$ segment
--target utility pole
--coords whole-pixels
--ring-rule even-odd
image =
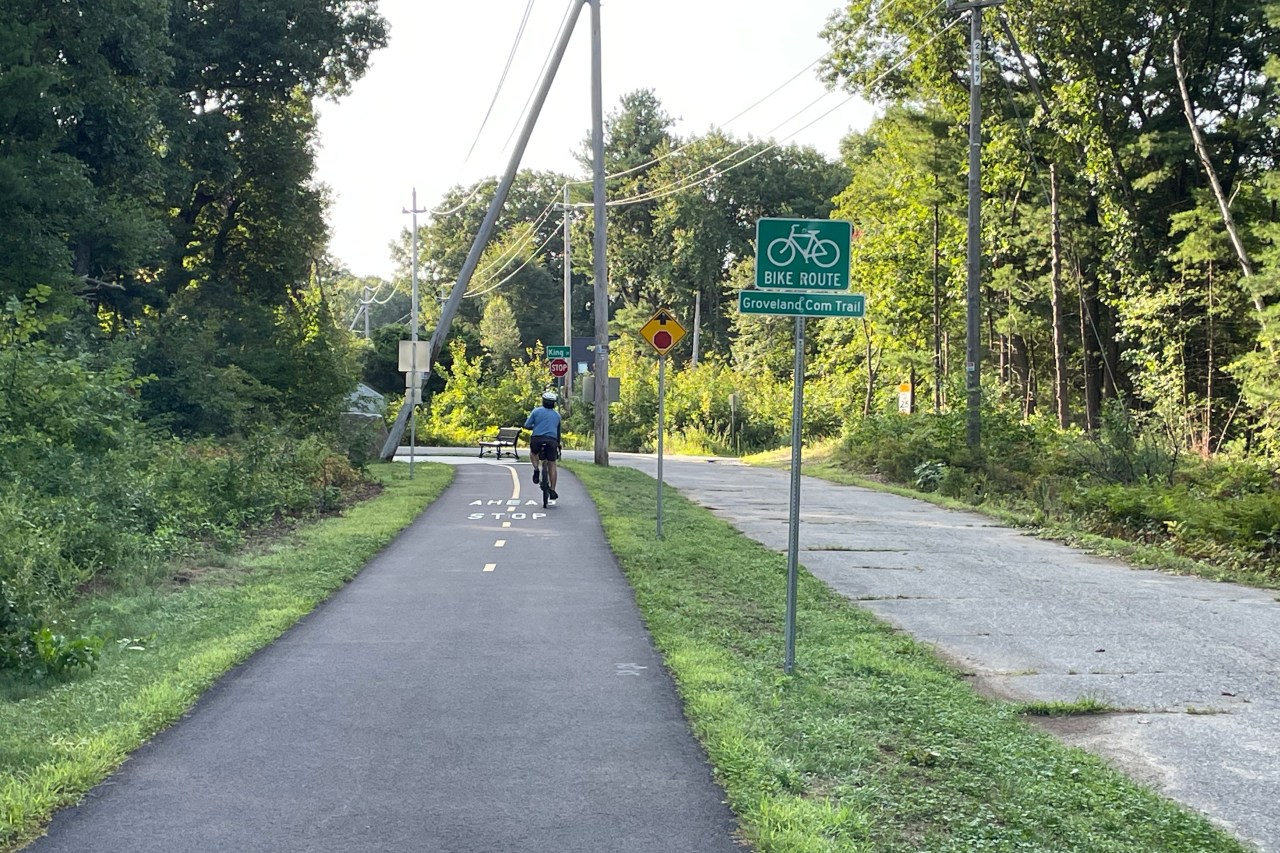
[[[422,378],[417,361],[417,344],[419,337],[419,302],[418,269],[419,260],[417,214],[429,212],[418,207],[416,196],[416,187],[413,187],[411,197],[412,205],[410,209],[401,211],[411,215],[411,333],[412,349],[409,373],[406,384],[406,404],[411,408],[409,479],[413,479],[416,441],[416,414],[420,399],[422,384]]]
[[[438,357],[460,303],[491,235],[500,211],[509,193],[531,134],[568,44],[582,7],[581,2],[575,2],[570,9],[529,109],[506,169],[448,298],[441,310],[441,316],[429,343],[428,362],[421,368],[427,372]],[[403,406],[380,453],[382,459],[391,459],[405,426],[408,411]],[[417,308],[415,299],[415,324]]]
[[[563,345],[570,348],[570,370],[566,373],[564,383],[564,397],[562,409],[567,413],[572,395],[572,386],[574,374],[572,354],[571,295],[570,232],[570,188],[567,182],[563,189],[563,254],[562,258],[563,268]]]
[[[695,305],[694,322],[692,336],[692,354],[690,366],[696,367],[699,361],[700,347],[700,290],[695,293]]]
[[[593,264],[594,270],[594,306],[596,347],[594,395],[594,461],[596,465],[608,466],[609,415],[608,302],[606,245],[606,227],[602,90],[601,15],[601,0],[587,0],[592,7],[591,22],[592,45],[591,50],[592,81],[591,93],[593,168],[594,220]]]
[[[979,451],[981,435],[981,328],[980,305],[981,259],[981,46],[982,8],[1004,4],[1004,0],[972,0],[968,3],[951,0],[947,8],[954,12],[969,11],[971,15],[970,50],[970,99],[967,256],[968,266],[967,288],[966,359],[967,419],[967,444],[970,450]]]

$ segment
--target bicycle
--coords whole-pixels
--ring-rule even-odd
[[[840,249],[834,241],[818,237],[819,231],[815,229],[805,229],[802,234],[798,232],[805,227],[799,223],[791,226],[789,236],[776,238],[767,245],[766,254],[769,261],[776,266],[788,266],[793,262],[797,253],[806,261],[811,262],[822,268],[833,267],[840,260]],[[800,243],[807,236],[807,241]]]
[[[558,459],[560,455],[559,447],[552,438],[551,443],[543,444],[538,448],[537,459],[536,481],[540,486],[542,494],[542,505],[545,509],[551,500],[558,499],[553,496],[551,484],[551,463]],[[531,438],[531,452],[533,452],[533,442]]]
[[[550,464],[551,460],[547,457],[550,452],[549,447],[544,446],[539,458],[539,483],[541,487],[543,508],[547,508],[551,491],[550,480]]]

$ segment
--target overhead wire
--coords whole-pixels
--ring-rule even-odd
[[[781,84],[722,123],[722,127],[727,127],[780,92],[805,73],[813,68],[826,56],[828,51],[824,51]],[[638,165],[605,175],[605,180],[613,180],[640,171],[679,154],[696,144],[696,139]],[[466,198],[452,208],[432,210],[431,215],[450,215],[459,211],[473,198],[488,181],[482,181],[475,186]],[[829,90],[817,99],[770,130],[770,134],[797,117],[833,93]],[[944,6],[947,0],[943,0],[930,9],[922,12],[913,23],[917,27],[925,18]],[[869,23],[847,34],[831,47],[839,47],[866,29]],[[881,15],[902,0],[888,0],[880,10]],[[572,5],[581,0],[572,0],[562,19],[561,27],[572,10]],[[570,186],[589,184],[591,179],[568,182]],[[532,99],[532,90],[521,115],[525,114]],[[543,64],[543,73],[550,59],[550,52]],[[798,133],[817,122],[811,122],[794,133]],[[508,138],[507,146],[514,135],[517,124]],[[841,105],[850,101],[851,97],[844,100]],[[824,118],[831,113],[826,113],[817,120]]]
[[[532,262],[547,245],[557,236],[553,231],[537,248],[533,250],[521,264],[499,281],[495,282],[485,281],[481,286],[485,289],[465,293],[463,297],[472,298],[486,294],[508,282],[517,274]]]
[[[853,92],[834,106],[788,134],[744,158],[699,180],[688,180],[709,171],[749,149],[752,143],[744,145],[713,163],[666,185],[630,198],[607,201],[605,206],[621,206],[659,199],[700,186],[765,154],[832,114],[858,96]],[[529,245],[537,229],[559,203],[554,200],[547,204],[526,231],[524,235],[478,272],[482,274],[504,264]],[[509,281],[535,258],[540,251],[555,237],[553,233],[539,245],[521,265],[496,283],[484,282],[479,289],[463,295],[472,298],[486,294]],[[912,59],[958,23],[956,18],[868,84],[873,85]],[[754,109],[790,84],[801,75],[812,68],[825,56],[825,52],[769,93],[730,118],[726,126]],[[621,177],[669,158],[690,147],[691,142],[643,164],[606,176],[606,179]],[[829,90],[769,130],[770,135],[805,113],[835,92]],[[913,25],[918,26],[926,17],[945,5],[945,0],[919,16]],[[845,36],[838,44],[842,44],[856,35],[856,31]],[[588,182],[575,180],[571,186]],[[899,1],[889,0],[885,8]]]
[[[719,125],[723,127],[727,127],[768,100],[815,66],[827,55],[830,49],[837,48],[864,31],[871,24],[869,22],[849,33],[773,90]],[[627,169],[605,175],[605,181],[629,175],[657,164],[684,151],[696,143],[696,139],[662,154],[650,160]],[[941,0],[932,8],[921,13],[911,25],[919,26],[920,22],[946,5],[947,0]],[[787,120],[793,119],[833,92],[829,91]],[[888,0],[880,10],[881,15],[901,0]],[[592,183],[590,179],[578,181],[571,181],[569,185],[579,185]],[[787,123],[784,121],[775,127],[770,133]],[[847,103],[850,98],[841,103]],[[806,125],[802,130],[811,125]]]
[[[683,183],[679,185],[668,185],[662,195],[653,197],[665,197],[705,183],[729,171],[740,167],[778,147],[779,143],[775,142],[704,179],[690,183]],[[514,278],[514,276],[527,266],[555,236],[553,232],[539,246],[530,253],[528,258],[515,269],[500,280],[493,282],[486,281],[479,289],[465,294],[466,297],[474,298],[491,292]],[[955,19],[897,63],[871,82],[874,84],[912,59],[958,23],[959,19]],[[851,94],[843,101],[783,138],[784,142],[826,117],[857,95]],[[713,164],[712,167],[731,158],[749,147],[744,146]],[[553,201],[544,208],[537,224],[541,222],[557,202]],[[536,224],[526,232],[526,238],[518,243],[522,247],[528,244],[527,236],[531,236],[536,230]],[[628,200],[617,200],[617,203],[638,203],[649,198],[637,198]],[[820,97],[794,115],[800,115],[822,99]],[[492,263],[485,269],[492,269],[497,263]],[[616,202],[607,202],[608,206]],[[779,127],[788,123],[784,121]]]
[[[527,226],[523,234],[500,253],[498,257],[487,262],[483,268],[477,270],[476,275],[483,275],[495,267],[502,266],[524,248],[536,234],[537,229],[549,216],[555,206],[555,202],[550,202],[543,209]]]
[[[544,59],[540,72],[534,78],[534,85],[531,89],[525,103],[520,112],[516,123],[513,127],[503,147],[504,152],[509,149],[512,141],[528,113],[536,92],[550,65],[555,52],[555,45],[554,40]],[[582,0],[570,0],[561,20],[559,31],[562,31],[574,8]]]
[[[851,94],[839,103],[800,127],[740,161],[718,170],[704,178],[694,181],[688,179],[713,170],[718,166],[749,149],[751,144],[744,145],[722,158],[694,172],[664,186],[649,190],[632,197],[607,201],[605,206],[622,206],[660,199],[706,183],[718,176],[746,164],[768,152],[807,129],[842,107],[858,95]],[[923,43],[867,84],[874,85],[912,59],[957,24],[960,19],[956,18]],[[771,133],[804,113],[832,93],[827,92],[772,129]]]
[[[461,211],[480,191],[491,183],[496,183],[496,179],[488,178],[477,182],[465,198],[453,207],[434,209],[428,212],[433,216],[447,216]],[[534,79],[539,81],[545,73],[554,52],[554,42],[543,62],[542,69]],[[562,17],[560,28],[562,30],[575,4],[582,0],[571,0]],[[521,120],[527,112],[537,86],[537,82],[531,91],[520,114]],[[529,4],[526,8],[525,17],[521,24],[520,33],[523,33],[534,0],[529,0]],[[502,148],[504,152],[510,147],[511,140],[520,125],[519,120]],[[509,56],[507,67],[503,73],[503,80],[512,62]],[[494,102],[498,97],[495,91]],[[472,151],[477,143],[473,142]],[[511,57],[515,50],[513,45]],[[486,113],[486,123],[489,117]],[[470,150],[466,156],[470,157]],[[517,43],[520,37],[518,32]],[[493,102],[489,108],[492,110]]]
[[[525,31],[534,2],[534,0],[528,0],[504,67],[500,75],[497,85],[479,129],[463,161],[464,167],[469,160],[485,128],[500,95]]]

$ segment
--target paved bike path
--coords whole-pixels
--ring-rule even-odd
[[[736,823],[683,716],[680,702],[605,540],[596,510],[573,475],[562,471],[558,504],[543,510],[527,465],[461,465],[450,488],[347,586],[276,642],[222,679],[183,720],[147,744],[80,805],[57,814],[46,837],[26,848],[31,853],[182,853],[186,851],[495,853],[499,851],[727,853],[743,849],[733,840]]]

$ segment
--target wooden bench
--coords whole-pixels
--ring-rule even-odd
[[[504,427],[498,429],[496,437],[488,440],[480,440],[479,445],[479,456],[484,457],[487,453],[491,453],[497,458],[501,459],[504,455],[519,459],[517,444],[521,431],[521,427]]]

